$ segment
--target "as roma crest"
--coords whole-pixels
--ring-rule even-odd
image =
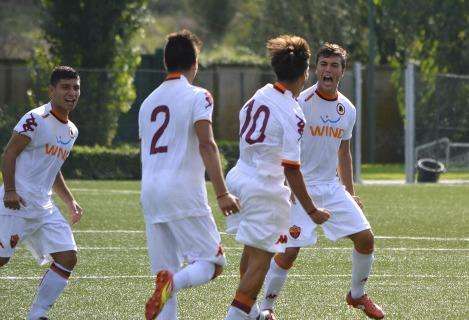
[[[343,115],[345,114],[345,107],[340,103],[338,103],[336,107],[337,113],[342,116]]]
[[[294,225],[289,228],[289,230],[290,236],[295,239],[296,239],[300,236],[301,232],[301,227]]]

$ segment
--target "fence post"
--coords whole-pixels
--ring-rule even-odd
[[[408,62],[406,67],[405,74],[405,163],[406,183],[414,183],[415,169],[414,147],[415,139],[415,78],[414,65],[412,62]]]
[[[361,123],[362,113],[361,115],[362,103],[362,64],[359,62],[354,62],[354,92],[356,112],[356,122],[355,122],[353,146],[354,154],[354,183],[362,183],[361,174],[361,134],[362,128]]]

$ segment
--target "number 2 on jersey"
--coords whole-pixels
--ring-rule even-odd
[[[161,136],[166,128],[168,124],[170,119],[170,115],[169,108],[165,105],[161,105],[159,106],[158,106],[152,111],[151,116],[151,122],[155,122],[159,113],[163,113],[165,118],[163,124],[158,128],[153,137],[150,148],[150,154],[162,153],[166,153],[168,150],[168,146],[156,146],[158,140]]]
[[[270,115],[270,111],[268,107],[262,104],[256,111],[252,119],[252,124],[245,137],[245,141],[249,144],[262,143],[265,139],[265,132]],[[247,106],[246,115],[245,121],[243,125],[240,133],[240,137],[242,137],[251,122],[251,115],[254,104],[254,100],[251,100]],[[260,134],[256,139],[252,139],[252,135],[256,130],[257,120],[262,112],[264,117],[261,128],[259,130]]]

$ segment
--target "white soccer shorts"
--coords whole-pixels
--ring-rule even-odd
[[[322,228],[326,237],[333,241],[356,233],[365,230],[370,229],[370,225],[363,212],[352,197],[340,182],[312,185],[307,186],[309,193],[317,207],[326,209],[330,211],[331,215],[329,220],[320,225]],[[297,200],[291,211],[291,221],[288,236],[288,247],[303,247],[315,244],[317,240],[316,224],[312,220],[306,213]]]
[[[227,175],[227,184],[229,191],[240,199],[241,207],[240,212],[228,216],[226,220],[227,226],[226,233],[236,234],[236,240],[242,244],[250,246],[269,252],[284,252],[288,239],[287,235],[290,218],[290,189],[284,185],[283,181],[277,178],[261,177],[258,174],[245,172],[235,166]]]
[[[57,207],[53,207],[52,213],[35,219],[28,219],[11,215],[0,215],[0,257],[12,257],[15,250],[20,243],[24,243],[41,266],[46,263],[52,261],[50,254],[53,253],[67,251],[77,251],[76,243],[71,228],[69,224],[62,215]]]
[[[226,259],[221,244],[221,238],[212,215],[198,217],[190,217],[163,223],[146,223],[146,229],[148,252],[150,260],[152,273],[155,274],[162,270],[169,270],[174,273],[178,271],[183,267],[183,263],[191,263],[202,260],[212,262],[223,267],[226,263]]]

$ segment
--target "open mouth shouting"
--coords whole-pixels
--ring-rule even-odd
[[[334,81],[333,80],[332,76],[328,75],[324,75],[322,78],[323,82],[327,84],[333,84]]]

